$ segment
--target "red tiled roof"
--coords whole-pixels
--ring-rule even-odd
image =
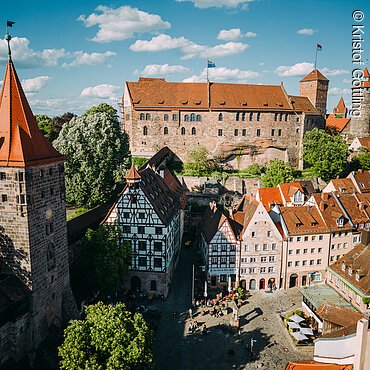
[[[207,83],[168,82],[163,79],[145,78],[140,78],[138,82],[127,82],[127,85],[134,109],[141,110],[151,110],[149,109],[162,110],[175,109],[200,111],[209,109],[222,111],[230,109],[244,111],[248,110],[263,111],[293,111],[287,96],[282,86],[245,84]],[[309,111],[313,113],[317,113],[317,111],[306,97],[292,97],[296,102],[295,111]]]
[[[291,103],[295,111],[301,111],[307,113],[313,113],[317,114],[318,113],[317,109],[316,109],[308,98],[300,96],[289,96]]]
[[[295,362],[289,362],[285,370],[311,370],[315,369],[330,370],[353,370],[353,365],[343,365],[331,364],[321,363],[311,360],[307,360],[309,361]]]
[[[358,138],[359,142],[360,142],[361,146],[365,147],[370,150],[370,138]]]
[[[340,179],[335,179],[331,180],[331,182],[333,185],[336,191],[340,192],[341,193],[351,193],[356,192],[356,188],[353,183],[351,179],[347,178],[338,178]]]
[[[248,226],[257,208],[259,203],[257,201],[253,200],[248,196],[244,194],[243,198],[237,207],[234,211],[232,215],[233,220],[234,220],[241,225],[242,225],[242,229],[239,231],[243,233],[244,231]]]
[[[259,195],[259,198],[263,205],[269,213],[271,206],[275,204],[282,205],[283,205],[283,201],[281,197],[281,193],[277,187],[273,187],[271,188],[258,188],[257,191]]]
[[[125,177],[126,180],[137,180],[141,179],[141,177],[134,164],[133,162],[131,166],[131,167],[127,173]]]
[[[31,110],[14,67],[13,62],[9,61],[7,65],[4,80],[0,97],[0,166],[23,167],[59,161],[63,161],[65,159],[49,142],[42,134],[38,127],[34,116]]]
[[[370,171],[368,170],[359,170],[357,171],[352,171],[350,175],[348,177],[351,175],[352,175],[357,184],[358,188],[360,189],[362,193],[370,192]]]
[[[280,188],[284,198],[286,202],[290,202],[292,197],[298,189],[299,190],[304,194],[304,191],[300,183],[298,182],[291,182],[289,183],[282,183],[278,185],[278,188]]]
[[[340,133],[341,132],[345,129],[347,125],[350,121],[350,118],[335,118],[334,115],[329,115],[329,116],[326,120],[326,128],[333,129]]]
[[[324,303],[316,310],[316,314],[324,320],[332,323],[339,326],[343,327],[343,328],[354,324],[361,319],[366,316],[358,312],[349,308],[342,306],[338,306],[334,304],[330,303]]]
[[[323,80],[328,81],[328,80],[318,69],[314,69],[301,80],[302,81]]]
[[[334,113],[339,114],[345,114],[347,109],[345,105],[343,97],[341,97],[337,105],[334,109]]]
[[[370,78],[370,74],[368,69],[369,68],[365,67],[363,73],[363,77]]]

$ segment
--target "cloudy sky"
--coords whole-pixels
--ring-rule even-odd
[[[354,67],[351,62],[352,12],[361,9],[365,15],[364,21],[358,23],[370,28],[370,1],[326,0],[153,0],[109,1],[73,0],[55,1],[36,0],[28,1],[21,0],[7,3],[3,8],[0,20],[5,25],[7,19],[16,22],[10,32],[13,38],[11,42],[14,63],[35,114],[57,115],[69,111],[79,114],[93,105],[106,101],[116,107],[122,94],[124,81],[135,81],[140,76],[163,77],[170,81],[205,81],[207,57],[216,63],[216,69],[210,69],[210,80],[235,83],[278,84],[283,81],[289,94],[299,94],[299,80],[313,68],[316,43],[322,44],[323,49],[318,55],[318,67],[330,80],[329,111],[343,95],[350,106],[351,71]],[[7,58],[6,42],[0,39],[0,66],[3,74]],[[363,60],[367,60],[370,50],[370,34],[365,32],[363,47]]]

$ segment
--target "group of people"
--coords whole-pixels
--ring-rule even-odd
[[[193,334],[196,331],[200,328],[201,328],[201,333],[204,334],[208,334],[209,331],[205,322],[202,326],[198,321],[195,320],[193,323],[193,320],[190,324],[188,331]]]

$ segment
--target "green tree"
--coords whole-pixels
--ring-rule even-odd
[[[370,170],[370,152],[364,152],[366,153],[362,153],[352,159],[351,168],[354,170],[362,169],[365,170]]]
[[[303,140],[303,160],[310,165],[316,175],[321,177],[324,181],[328,181],[340,175],[345,170],[348,154],[348,147],[345,141],[344,141],[339,134],[329,133],[316,128],[306,133]]]
[[[117,115],[117,111],[110,105],[106,103],[103,103],[97,106],[94,106],[86,111],[84,114],[85,115],[89,115],[99,113],[110,113],[116,115]]]
[[[53,127],[52,118],[46,115],[35,115],[35,118],[39,128],[43,135],[47,138],[49,142],[52,142],[53,138],[54,131]]]
[[[207,149],[203,146],[200,146],[194,149],[188,151],[188,155],[189,161],[184,164],[184,169],[186,173],[192,176],[205,176],[209,175],[213,172],[219,170],[219,165],[217,161],[209,159],[207,159],[208,155]]]
[[[266,170],[265,174],[262,178],[262,184],[266,187],[272,187],[276,186],[280,183],[284,183],[289,182],[294,180],[297,174],[297,170],[289,163],[285,163],[285,162],[281,160],[275,159],[270,162],[269,166]]]
[[[124,369],[129,369],[148,368],[152,367],[153,358],[152,351],[152,333],[142,315],[137,313],[133,314],[127,311],[124,304],[110,305],[105,305],[101,302],[96,304],[86,307],[86,318],[83,320],[72,320],[64,332],[64,341],[57,351],[61,359],[60,364],[60,369],[73,370],[102,370],[109,369],[113,370]]]
[[[120,229],[112,225],[102,225],[96,230],[88,230],[80,245],[80,255],[77,263],[77,267],[74,271],[75,279],[79,284],[82,291],[91,295],[95,295],[99,294],[104,296],[115,292],[119,290],[127,274],[129,264],[131,260],[131,246],[127,240],[121,245],[118,240],[122,237]]]
[[[116,183],[122,181],[126,170],[131,160],[129,149],[128,136],[121,131],[117,115],[113,113],[97,113],[76,117],[64,124],[58,138],[53,144],[68,159],[66,163],[66,187],[67,203],[70,205],[91,207],[103,202],[108,199]]]
[[[54,141],[58,136],[64,124],[67,123],[73,118],[77,117],[77,115],[73,113],[69,112],[67,112],[63,114],[62,115],[53,117],[52,120],[53,133],[51,137],[51,141]]]
[[[135,166],[140,169],[148,160],[148,158],[142,157],[133,157],[132,160]]]

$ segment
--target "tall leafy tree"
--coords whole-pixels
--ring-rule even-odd
[[[64,124],[68,122],[73,118],[77,117],[77,115],[73,113],[69,112],[67,112],[59,116],[52,117],[53,134],[51,138],[51,141],[54,141],[58,136]]]
[[[117,111],[110,105],[106,103],[103,103],[97,106],[94,106],[86,111],[86,112],[83,114],[88,115],[99,113],[108,113],[117,114]]]
[[[262,178],[262,184],[266,187],[272,187],[276,186],[280,183],[284,183],[289,182],[294,180],[298,173],[298,172],[290,163],[286,163],[281,160],[276,159],[271,161],[270,162],[269,166],[266,170],[265,174]]]
[[[52,137],[54,136],[53,123],[52,118],[46,115],[35,115],[35,118],[39,128],[43,135],[47,138],[49,142],[52,142],[54,138]]]
[[[86,318],[83,320],[77,320],[71,321],[70,325],[65,329],[64,336],[64,342],[59,348],[60,368],[68,370],[102,370],[109,369],[113,370],[124,369],[141,369],[151,367],[153,359],[152,350],[152,332],[140,313],[132,314],[127,311],[124,304],[110,305],[105,305],[100,302],[96,304],[86,307]]]
[[[80,255],[73,273],[74,277],[84,294],[98,295],[96,294],[107,295],[113,293],[119,290],[128,271],[128,267],[131,260],[131,246],[128,241],[121,244],[119,242],[121,235],[120,229],[111,225],[102,225],[96,230],[88,230],[80,245]]]
[[[184,169],[187,174],[194,176],[206,176],[219,169],[219,166],[216,160],[207,159],[208,155],[207,149],[203,146],[200,146],[194,149],[189,150],[188,155],[189,161],[184,164]]]
[[[122,133],[116,112],[90,114],[75,118],[64,124],[59,136],[53,145],[68,159],[66,163],[66,186],[67,202],[72,205],[92,207],[108,199],[116,183],[121,181],[131,160],[127,133]]]
[[[364,152],[366,153],[362,153],[352,159],[351,168],[354,170],[362,169],[365,170],[370,170],[370,152]]]
[[[313,171],[316,175],[321,177],[324,181],[328,181],[341,175],[345,169],[348,155],[348,147],[345,141],[337,134],[332,134],[316,128],[306,133],[303,140],[303,160],[310,165]]]

